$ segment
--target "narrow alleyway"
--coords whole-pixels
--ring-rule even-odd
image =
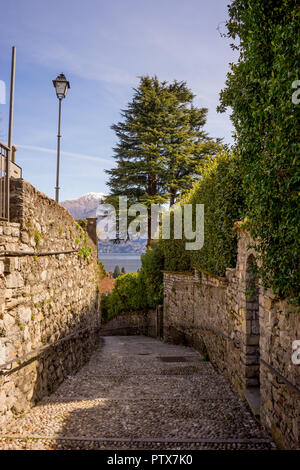
[[[91,359],[75,376],[68,377],[55,393],[45,398],[35,407],[13,422],[2,434],[9,437],[1,437],[0,448],[6,449],[272,449],[273,444],[251,415],[242,401],[231,391],[224,378],[217,373],[209,362],[203,361],[201,355],[190,348],[165,344],[155,339],[139,336],[103,337],[100,346]]]

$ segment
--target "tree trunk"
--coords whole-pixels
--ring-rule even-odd
[[[171,207],[175,204],[176,194],[176,189],[171,189],[170,192],[170,207]]]
[[[149,196],[155,196],[157,193],[157,176],[152,174],[152,176],[150,173],[148,180],[148,192]],[[151,242],[151,221],[152,223],[151,214],[151,207],[149,207],[148,210],[148,232],[147,245],[145,246],[149,247]]]

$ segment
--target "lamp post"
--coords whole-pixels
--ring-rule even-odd
[[[60,159],[60,155],[61,123],[61,105],[62,99],[66,98],[67,91],[70,87],[70,84],[62,72],[54,81],[53,79],[53,84],[56,90],[56,94],[59,101],[59,111],[58,124],[57,147],[57,165],[56,180],[55,195],[55,199],[58,204],[59,201],[59,181]]]

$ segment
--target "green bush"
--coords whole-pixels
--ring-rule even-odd
[[[223,276],[227,267],[235,267],[237,252],[237,235],[233,228],[234,223],[242,218],[244,214],[244,202],[239,159],[225,149],[205,165],[201,180],[196,184],[191,192],[186,195],[180,204],[191,204],[193,208],[193,219],[195,219],[195,212],[196,204],[204,204],[205,222],[205,230],[204,245],[201,250],[185,250],[186,239],[174,240],[175,239],[154,241],[142,257],[142,265],[139,272],[118,276],[112,293],[102,299],[102,309],[103,319],[107,320],[123,312],[137,311],[149,308],[154,308],[163,301],[163,269],[174,271],[190,271],[196,268],[205,269],[216,275]],[[171,210],[171,229],[173,222],[173,214]]]
[[[117,277],[113,291],[107,296],[103,295],[101,307],[102,314],[102,318],[105,322],[123,312],[128,312],[142,310],[147,308],[146,295],[145,297],[144,287],[141,281],[139,273],[130,273]]]
[[[77,219],[76,221],[77,223],[76,222],[76,227],[79,231],[81,227],[84,231],[87,231],[87,219]]]
[[[227,23],[228,37],[234,41],[240,53],[238,62],[231,65],[231,69],[227,76],[226,87],[221,93],[220,111],[225,111],[229,106],[232,110],[231,118],[236,130],[236,147],[241,154],[241,161],[244,171],[244,187],[246,198],[248,222],[248,228],[254,240],[261,266],[258,273],[265,287],[271,287],[280,298],[288,298],[299,303],[299,258],[300,248],[299,185],[300,181],[299,162],[300,147],[299,134],[299,120],[300,104],[292,100],[292,94],[296,92],[295,83],[299,78],[300,51],[299,47],[300,15],[299,3],[295,0],[234,0],[229,6],[229,19]]]
[[[142,265],[139,274],[140,281],[144,287],[144,295],[146,296],[147,308],[154,308],[158,305],[162,303],[163,299],[163,275],[162,271],[164,268],[164,255],[161,244],[157,242],[152,242],[151,246],[147,249],[146,253],[142,255],[141,262],[142,260]]]
[[[142,266],[139,272],[120,275],[116,280],[113,291],[108,295],[103,295],[101,301],[102,320],[105,322],[122,312],[127,312],[143,310],[150,308],[154,308],[163,301],[163,279],[162,270],[164,266],[164,257],[161,245],[158,243],[153,243],[142,257]]]
[[[164,257],[164,266],[166,270],[175,271],[189,271],[199,268],[207,270],[216,275],[223,276],[227,267],[235,267],[237,255],[237,236],[233,229],[234,223],[244,217],[244,199],[239,158],[229,151],[225,149],[205,164],[201,179],[196,183],[191,191],[182,199],[181,204],[184,212],[183,204],[193,204],[193,220],[195,224],[195,216],[196,204],[204,204],[204,247],[200,250],[185,250],[186,239],[178,240],[171,239],[161,241]],[[173,224],[173,217],[171,217],[171,228]]]
[[[107,273],[103,263],[99,260],[96,261],[96,262],[98,269],[98,270],[100,274],[100,278],[103,279],[107,276]]]

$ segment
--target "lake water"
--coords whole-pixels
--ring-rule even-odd
[[[114,254],[116,255],[108,254],[99,254],[99,259],[103,264],[106,270],[114,272],[115,266],[119,265],[120,271],[123,266],[125,269],[126,273],[132,272],[136,272],[141,266],[141,260],[140,256],[132,255],[128,255]]]

